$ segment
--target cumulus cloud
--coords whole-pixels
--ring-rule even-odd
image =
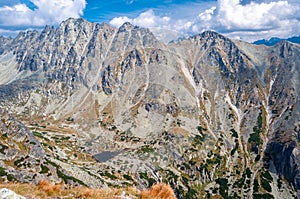
[[[150,28],[153,33],[161,40],[167,42],[171,40],[175,39],[180,36],[180,35],[175,27],[176,26],[183,26],[185,22],[176,21],[178,22],[171,21],[171,18],[168,16],[157,16],[152,9],[151,9],[147,11],[140,14],[140,15],[135,18],[129,18],[126,16],[117,17],[113,18],[110,22],[111,25],[118,27],[122,25],[123,23],[128,22],[141,27],[145,27]]]
[[[266,2],[256,3],[252,1],[248,4],[242,5],[240,0],[218,0],[217,6],[198,15],[198,18],[192,23],[201,29],[213,29],[217,31],[226,33],[229,36],[236,38],[240,37],[240,38],[251,41],[262,38],[268,38],[274,36],[283,37],[287,37],[300,33],[298,32],[300,25],[299,17],[298,15],[300,10],[298,4],[291,4],[287,1],[276,1],[265,3]]]
[[[284,38],[299,34],[300,23],[299,18],[299,10],[300,12],[299,4],[292,4],[287,1],[273,1],[275,2],[263,3],[252,3],[242,6],[238,3],[232,4],[227,4],[232,9],[239,10],[235,14],[231,15],[223,9],[219,11],[220,27],[224,27],[227,30],[231,30],[231,34],[239,33],[237,32],[244,30],[241,34],[242,37],[248,37],[251,41],[258,39],[265,38],[269,38],[275,36]],[[225,0],[223,0],[224,2],[220,2],[220,8],[226,8],[226,3]],[[240,17],[240,21],[238,20]],[[226,22],[225,20],[229,20]]]
[[[239,0],[218,0],[218,10],[217,19],[221,25],[230,30],[231,29],[269,29],[274,28],[280,26],[287,20],[294,18],[296,12],[299,8],[293,6],[286,1],[282,1],[266,3],[256,3],[252,2],[245,5],[241,5]]]
[[[128,22],[129,22],[135,25],[139,26],[153,28],[151,27],[156,27],[169,28],[170,26],[170,17],[166,16],[162,17],[158,16],[157,17],[152,9],[149,10],[148,11],[141,13],[138,17],[134,18],[129,18],[125,16],[117,17],[113,18],[110,22],[110,24],[111,24],[118,27],[122,25],[123,23]]]
[[[300,12],[299,3],[290,3],[286,0],[259,2],[250,1],[250,3],[242,4],[240,0],[218,0],[215,6],[202,12],[190,19],[172,18],[168,16],[158,16],[151,10],[148,11],[141,14],[135,18],[129,18],[125,16],[112,19],[110,23],[116,26],[120,26],[123,22],[127,21],[140,26],[145,27],[167,29],[179,32],[183,35],[196,34],[205,30],[214,30],[235,38],[238,38],[249,41],[253,41],[257,39],[268,38],[273,36],[282,37],[288,37],[294,35],[299,35],[300,26],[299,15]],[[199,9],[196,6],[195,9]]]
[[[83,15],[83,11],[86,5],[86,0],[50,0],[52,1],[46,0],[30,0],[35,5],[36,9],[31,9],[25,4],[20,3],[15,5],[9,6],[4,6],[0,7],[0,25],[5,26],[43,26],[47,24],[57,24],[66,19],[67,18],[72,17],[77,18]]]

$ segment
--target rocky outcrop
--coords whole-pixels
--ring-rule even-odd
[[[0,198],[3,199],[26,199],[25,197],[21,196],[10,190],[5,188],[4,188],[0,190]]]

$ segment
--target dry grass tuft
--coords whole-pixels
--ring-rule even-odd
[[[176,197],[172,188],[168,185],[161,183],[162,184],[157,184],[152,186],[149,191],[142,190],[142,199],[176,199]]]
[[[55,185],[47,181],[43,180],[36,186],[32,184],[20,183],[6,183],[0,184],[0,188],[7,188],[15,192],[20,195],[27,197],[27,198],[42,199],[66,198],[71,199],[75,198],[86,199],[118,199],[122,198],[123,191],[127,197],[128,196],[133,199],[137,199],[141,198],[141,192],[137,189],[133,187],[123,188],[111,188],[93,189],[85,187],[79,186],[72,186],[59,184]]]
[[[45,180],[41,180],[38,184],[38,188],[43,190],[44,189],[52,184],[49,183],[51,182],[49,182]]]
[[[75,187],[67,185],[57,184],[55,185],[47,181],[43,180],[38,183],[37,186],[31,184],[13,183],[0,184],[0,188],[7,188],[15,192],[20,195],[30,198],[39,199],[67,198],[94,199],[118,199],[123,198],[127,196],[133,199],[176,199],[175,195],[171,187],[165,184],[158,184],[154,185],[148,190],[140,191],[134,187],[122,188],[111,188],[93,189],[79,186]]]
[[[91,196],[95,195],[95,191],[93,189],[85,188],[87,189],[83,190],[82,195],[83,197],[88,198],[93,197]]]
[[[53,185],[49,182],[45,180],[43,180],[38,183],[38,188],[43,191],[48,195],[50,196],[51,195],[59,195],[61,191],[61,186],[60,184],[54,185]]]

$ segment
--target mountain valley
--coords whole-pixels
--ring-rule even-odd
[[[256,45],[231,39],[212,31],[207,31],[189,38],[171,42],[167,44],[160,42],[149,30],[126,23],[119,28],[115,28],[108,25],[88,22],[83,19],[74,19],[70,18],[60,24],[57,28],[48,26],[41,32],[33,31],[21,33],[15,38],[0,37],[0,175],[4,181],[16,181],[36,184],[40,181],[46,179],[52,182],[64,182],[73,185],[81,185],[95,188],[106,187],[135,187],[141,190],[159,182],[170,184],[178,198],[300,198],[300,119],[300,83],[299,79],[300,63],[300,46],[284,40],[273,46]]]

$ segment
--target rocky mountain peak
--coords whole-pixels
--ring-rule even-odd
[[[285,40],[282,40],[284,41],[280,41],[277,45],[276,43],[276,47],[280,49],[280,56],[284,57],[288,57],[293,55],[292,54],[294,53],[294,46],[297,45]]]
[[[202,33],[194,36],[191,38],[198,39],[206,41],[220,40],[224,40],[229,41],[230,39],[225,37],[222,35],[214,31],[205,31]]]
[[[284,43],[271,47],[258,47],[254,45],[229,39],[213,31],[207,31],[199,35],[168,44],[160,43],[149,30],[126,23],[118,29],[105,24],[90,23],[82,19],[67,19],[56,28],[46,27],[41,33],[35,32],[20,33],[14,40],[1,38],[4,43],[0,44],[0,116],[0,155],[6,155],[6,160],[0,163],[0,167],[7,168],[13,167],[14,172],[9,173],[22,182],[27,179],[37,181],[43,177],[72,184],[77,183],[94,187],[131,185],[141,187],[145,187],[159,181],[168,182],[174,189],[179,198],[292,198],[297,195],[300,165],[299,140],[299,94],[300,49],[298,45]],[[35,145],[42,155],[32,153]],[[34,170],[27,169],[34,160]],[[10,138],[18,150],[13,150]],[[39,159],[46,156],[45,162]]]
[[[82,18],[68,18],[68,19],[62,22],[61,22],[59,26],[78,26],[86,24],[90,24],[93,22],[89,22]]]
[[[12,38],[9,38],[2,36],[0,36],[0,56],[4,51],[4,50],[9,44],[10,42],[11,44]]]
[[[43,29],[41,33],[45,33],[43,34],[48,33],[49,33],[53,31],[54,29],[55,31],[55,27],[53,26],[46,25],[44,29]]]
[[[222,35],[214,31],[208,30],[206,31],[205,31],[198,35],[202,36],[201,37],[207,38],[211,38],[224,37]]]
[[[125,22],[121,27],[120,25],[118,32],[121,32],[130,31],[135,28],[139,28],[136,26],[135,26],[128,22]]]

